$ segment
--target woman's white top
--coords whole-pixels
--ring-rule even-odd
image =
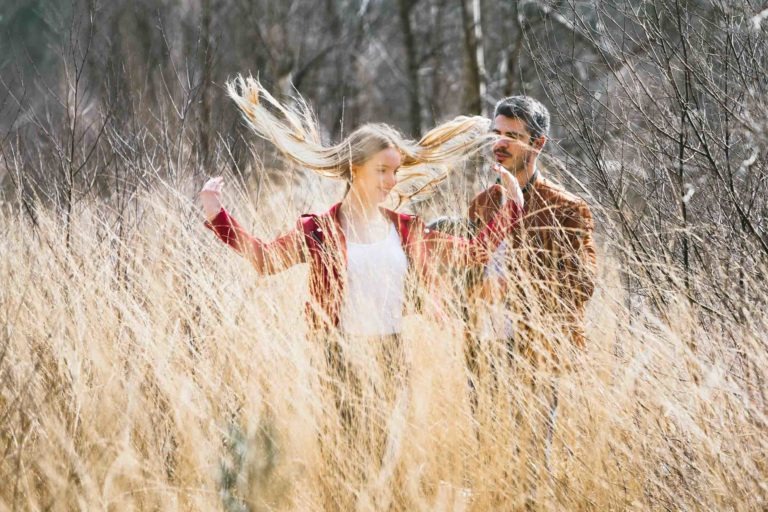
[[[383,240],[368,244],[354,243],[347,241],[347,278],[340,320],[340,325],[343,332],[360,336],[381,336],[400,333],[402,324],[402,315],[405,298],[405,279],[408,266],[408,262],[397,231],[394,224],[390,224],[389,233]]]

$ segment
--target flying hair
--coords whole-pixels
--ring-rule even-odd
[[[404,201],[421,199],[430,194],[445,180],[449,171],[462,160],[476,153],[490,142],[493,136],[489,132],[489,120],[479,116],[460,116],[439,125],[429,131],[418,141],[407,138],[394,128],[384,123],[368,123],[361,126],[335,145],[324,145],[320,138],[317,120],[308,103],[297,93],[291,105],[285,105],[269,93],[256,78],[238,76],[226,84],[228,95],[235,101],[248,125],[255,134],[271,143],[285,158],[322,176],[338,179],[351,180],[351,167],[362,164],[379,151],[389,148],[397,149],[402,157],[398,186],[394,189],[401,205]]]

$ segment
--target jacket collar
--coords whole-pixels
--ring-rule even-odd
[[[530,193],[534,188],[541,177],[539,171],[538,166],[536,166],[533,173],[527,182],[523,188],[522,186],[522,193],[526,194]]]
[[[405,246],[409,242],[411,221],[415,218],[412,215],[400,213],[381,207],[380,208],[381,213],[392,222],[393,222],[400,236],[402,244]],[[342,252],[346,255],[346,241],[344,233],[341,227],[340,211],[342,202],[338,202],[332,206],[328,211],[320,216],[327,223],[327,227],[333,229],[335,235],[341,246]]]

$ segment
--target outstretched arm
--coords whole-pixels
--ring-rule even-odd
[[[499,210],[475,237],[470,240],[465,238],[457,237],[441,232],[429,230],[424,230],[424,236],[423,240],[427,251],[429,260],[437,260],[452,265],[460,266],[481,265],[486,264],[493,253],[515,226],[523,214],[523,195],[516,178],[504,168],[497,165],[495,169],[500,175],[508,199]]]
[[[223,178],[217,177],[209,180],[203,187],[199,195],[207,220],[205,224],[211,230],[225,243],[245,257],[251,262],[258,273],[263,275],[278,273],[294,265],[305,261],[304,240],[303,231],[297,228],[279,237],[274,241],[266,243],[251,235],[223,208],[221,200],[221,191],[223,184]]]

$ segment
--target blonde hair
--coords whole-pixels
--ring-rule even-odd
[[[360,126],[338,144],[326,146],[321,143],[316,119],[310,107],[300,95],[295,96],[295,106],[286,106],[275,98],[253,77],[239,76],[227,83],[227,93],[237,104],[250,128],[259,136],[271,142],[286,158],[323,176],[350,181],[352,166],[361,165],[379,151],[389,148],[397,149],[403,158],[396,191],[401,202],[427,196],[447,177],[448,170],[461,160],[477,152],[493,139],[488,130],[489,120],[479,116],[459,116],[432,129],[418,141],[408,139],[391,126],[380,123],[370,123]]]

